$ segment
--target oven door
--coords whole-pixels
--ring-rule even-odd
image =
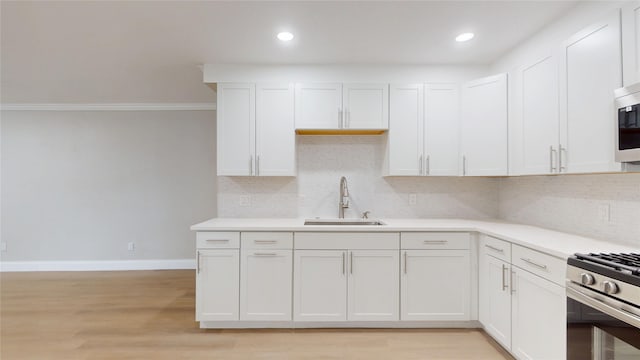
[[[640,315],[636,314],[639,310],[629,305],[606,296],[602,294],[569,282],[567,288],[567,360],[601,359],[606,360],[615,360],[640,359]]]

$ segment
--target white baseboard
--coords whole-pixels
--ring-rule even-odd
[[[134,270],[154,270],[195,269],[195,259],[172,259],[170,260],[124,260],[102,261],[4,261],[0,262],[0,272],[16,272],[39,271],[111,271]]]

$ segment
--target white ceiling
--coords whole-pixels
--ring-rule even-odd
[[[43,2],[1,1],[1,29],[2,103],[31,102],[41,103],[64,102],[197,102],[213,100],[213,92],[202,84],[202,75],[196,65],[206,63],[297,63],[490,64],[506,52],[570,9],[577,1],[435,1],[413,2],[390,1],[380,2],[241,2],[185,1],[137,2],[129,1],[77,2],[49,1]],[[284,29],[292,31],[296,37],[292,43],[284,45],[274,38],[277,32]],[[454,43],[454,36],[463,31],[476,32],[476,38],[468,43]]]

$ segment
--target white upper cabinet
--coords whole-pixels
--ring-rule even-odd
[[[614,161],[614,113],[613,90],[622,86],[620,35],[620,13],[617,11],[602,22],[595,24],[572,36],[563,46],[562,79],[561,85],[565,88],[561,91],[561,125],[560,171],[571,173],[604,172],[621,170],[621,164]]]
[[[296,129],[335,129],[340,128],[342,121],[342,84],[338,83],[297,83],[295,86],[295,125]]]
[[[640,1],[635,0],[627,3],[622,9],[622,37],[623,71],[623,78],[624,86],[628,86],[640,81]]]
[[[219,83],[218,88],[217,144],[218,176],[295,176],[296,169],[295,154],[294,109],[294,90],[292,84],[251,84]]]
[[[293,84],[256,84],[256,155],[255,174],[261,176],[296,176],[296,161],[294,119],[294,89]]]
[[[459,174],[459,133],[460,125],[459,121],[460,109],[459,85],[450,83],[441,84],[425,84],[424,93],[425,98],[424,123],[424,158],[423,175],[455,176]]]
[[[295,129],[323,129],[327,130],[344,129],[387,129],[389,116],[388,84],[351,84],[331,83],[297,83],[295,89]]]
[[[392,84],[390,92],[390,121],[391,125],[388,134],[387,170],[385,175],[398,176],[413,176],[422,175],[424,164],[423,160],[424,107],[423,84]]]
[[[494,176],[507,175],[508,171],[507,94],[507,74],[499,74],[465,83],[462,87],[461,145],[463,175],[472,176]]]
[[[515,118],[518,123],[517,127],[520,131],[515,136],[515,141],[518,145],[519,156],[518,173],[527,175],[536,174],[550,174],[558,172],[559,136],[559,97],[558,56],[548,55],[518,69],[515,93]]]
[[[217,161],[218,175],[234,176],[253,175],[253,168],[255,148],[255,84],[240,84],[220,83],[217,89]]]

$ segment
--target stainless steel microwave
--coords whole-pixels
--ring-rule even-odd
[[[640,162],[640,83],[614,90],[616,107],[617,110],[615,136],[615,160],[618,162]]]

